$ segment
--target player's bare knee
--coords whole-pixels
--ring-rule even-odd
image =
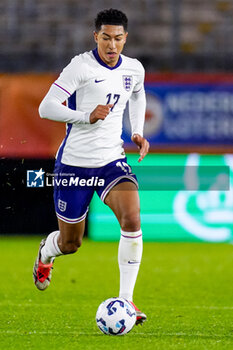
[[[76,242],[67,242],[64,244],[62,244],[60,248],[63,254],[72,254],[76,252],[78,248],[76,244],[74,243]]]
[[[81,239],[78,239],[70,241],[63,240],[60,245],[60,248],[63,254],[72,254],[76,252],[80,247],[82,243],[82,241]]]
[[[81,247],[82,243],[82,238],[78,238],[78,240],[77,238],[75,242],[77,249]]]
[[[124,231],[130,231],[134,232],[139,230],[140,228],[140,217],[139,213],[127,213],[129,214],[124,214],[121,219],[120,226],[121,224],[121,229]]]

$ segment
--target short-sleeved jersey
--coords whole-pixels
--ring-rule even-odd
[[[124,158],[123,140],[121,138],[123,113],[127,102],[134,93],[144,90],[144,69],[141,63],[137,60],[121,55],[116,66],[112,67],[107,66],[99,57],[97,49],[75,56],[68,65],[64,69],[54,84],[56,86],[67,94],[68,102],[68,107],[79,111],[91,113],[98,105],[114,104],[113,108],[105,120],[98,120],[95,124],[85,123],[81,124],[79,123],[67,124],[67,131],[66,136],[57,153],[57,161],[69,165],[84,167],[99,167],[119,158]]]

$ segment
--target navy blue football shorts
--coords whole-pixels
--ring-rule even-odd
[[[68,223],[78,223],[85,219],[89,208],[89,205],[95,191],[96,191],[101,200],[104,202],[107,195],[112,188],[117,184],[128,181],[135,183],[138,189],[138,184],[136,176],[132,172],[131,168],[127,163],[127,159],[123,158],[114,161],[102,167],[96,168],[86,168],[66,165],[59,162],[55,163],[54,176],[54,199],[56,214],[59,219]]]

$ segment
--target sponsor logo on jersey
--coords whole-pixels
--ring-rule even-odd
[[[123,85],[126,91],[130,91],[132,87],[133,79],[132,75],[123,75]]]

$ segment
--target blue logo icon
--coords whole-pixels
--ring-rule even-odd
[[[44,176],[45,172],[41,169],[39,170],[28,170],[27,173],[27,187],[44,187]]]
[[[95,79],[95,83],[99,83],[105,81],[105,79],[100,79],[102,80]]]

